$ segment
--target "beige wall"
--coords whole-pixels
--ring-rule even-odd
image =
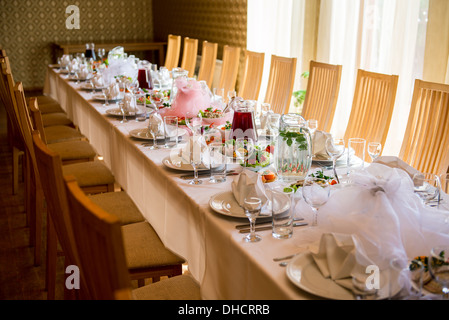
[[[72,1],[50,0],[0,0],[0,44],[10,58],[13,74],[16,81],[22,81],[25,88],[41,88],[44,82],[46,66],[53,61],[51,44],[58,41],[83,42],[105,40],[153,40],[153,29],[152,0],[82,0]],[[66,20],[69,15],[65,13],[68,5],[77,5],[80,10],[80,29],[74,29],[70,30],[66,28]]]
[[[168,34],[174,34],[186,37],[195,38],[199,40],[199,46],[198,51],[201,55],[202,42],[205,40],[218,43],[218,59],[222,58],[223,45],[237,46],[242,48],[239,77],[241,76],[243,67],[244,49],[246,49],[247,25],[247,0],[171,0],[157,1],[153,1],[154,37],[156,41],[166,41]]]

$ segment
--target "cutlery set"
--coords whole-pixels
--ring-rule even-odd
[[[210,170],[206,170],[202,171],[199,171],[198,173],[198,177],[206,177],[210,176],[211,173]],[[194,178],[194,175],[192,174],[188,174],[184,175],[181,175],[180,178],[184,180],[190,180]],[[233,171],[235,170],[229,170],[231,171],[227,171],[226,175],[228,176],[232,176],[237,175],[240,173]]]

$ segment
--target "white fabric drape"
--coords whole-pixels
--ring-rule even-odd
[[[344,135],[352,105],[357,69],[362,69],[374,72],[399,75],[399,81],[394,112],[389,133],[383,155],[397,155],[400,149],[408,117],[413,89],[414,78],[422,69],[422,61],[415,61],[419,21],[420,5],[420,0],[362,0],[358,1],[350,0],[322,0],[321,5],[317,55],[317,60],[328,63],[339,64],[343,66],[340,92],[333,124],[331,132],[337,135]]]
[[[298,58],[297,65],[297,71],[302,69],[300,56],[302,51],[304,28],[304,18],[305,0],[248,0],[247,42],[247,50],[265,53],[265,59],[262,84],[259,97],[259,101],[263,102],[265,95],[269,74],[271,59],[271,55],[275,55],[287,57],[294,57]],[[298,90],[300,72],[297,73],[294,90]]]

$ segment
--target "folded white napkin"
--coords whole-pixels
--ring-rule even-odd
[[[108,97],[108,99],[114,99],[120,96],[120,91],[118,83],[114,83],[110,84],[108,92],[109,92]]]
[[[268,200],[263,183],[258,173],[244,168],[240,174],[238,179],[234,180],[231,185],[233,194],[236,200],[240,206],[244,206],[244,199],[248,197],[259,197],[262,201],[262,207],[266,204]]]
[[[360,293],[364,291],[366,280],[369,275],[366,272],[366,267],[370,265],[375,265],[368,257],[360,243],[355,235],[332,233],[324,233],[321,238],[319,245],[315,247],[311,246],[310,249],[313,258],[323,276],[331,279],[341,286],[354,292]],[[354,277],[357,281],[352,281]]]
[[[381,156],[372,161],[375,163],[383,164],[392,168],[398,168],[403,170],[413,179],[414,174],[420,174],[422,173],[409,165],[401,159],[395,156]]]
[[[82,64],[79,66],[78,77],[81,79],[87,79],[89,76],[89,71],[86,65]]]
[[[193,135],[195,136],[191,136],[181,150],[181,154],[182,162],[189,165],[192,158],[199,160],[202,162],[201,168],[209,167],[209,163],[210,159],[209,155],[207,151],[208,150],[206,142],[203,136],[197,135]]]
[[[315,159],[320,160],[329,160],[330,158],[326,150],[326,146],[325,145],[328,138],[332,137],[331,134],[323,131],[318,131],[317,129],[314,134],[312,141],[313,145],[313,152],[315,156]]]
[[[104,85],[104,80],[101,74],[97,74],[93,77],[92,82],[93,86],[96,88],[102,88]]]

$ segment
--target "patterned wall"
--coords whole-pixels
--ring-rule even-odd
[[[43,88],[46,66],[52,62],[52,43],[65,41],[72,42],[93,42],[101,40],[153,40],[152,0],[72,0],[68,1],[54,0],[0,0],[0,44],[10,57],[11,65],[15,80],[23,81],[25,88]],[[71,15],[65,13],[68,5],[75,5],[79,7],[80,13],[80,29],[66,29],[66,19]]]
[[[247,0],[172,0],[156,1],[153,2],[154,40],[166,41],[169,33],[187,37],[199,39],[199,54],[201,54],[201,45],[204,40],[218,43],[218,59],[221,59],[224,45],[237,46],[242,48],[239,77],[241,76],[244,62],[244,56],[243,49],[246,49],[247,25]]]

